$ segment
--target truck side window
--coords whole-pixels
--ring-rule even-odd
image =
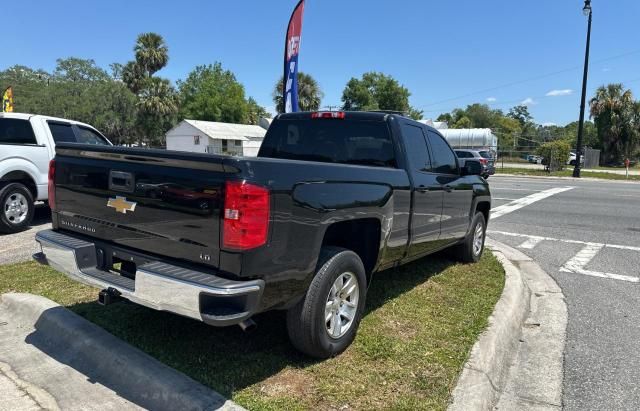
[[[5,118],[0,118],[0,144],[36,145],[37,143],[32,127],[28,120]]]
[[[56,143],[67,142],[77,142],[76,138],[72,129],[71,124],[65,123],[52,122],[48,122],[49,127],[51,131],[53,138]]]
[[[408,124],[402,124],[401,127],[408,158],[411,169],[415,171],[431,171],[431,165],[427,146],[422,128]]]
[[[428,139],[432,154],[433,167],[433,171],[437,173],[448,174],[458,174],[457,159],[450,147],[444,139],[444,138],[435,132],[429,131],[428,134]]]

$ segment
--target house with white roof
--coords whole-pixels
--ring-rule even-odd
[[[260,119],[259,125],[250,125],[205,121],[185,119],[166,133],[166,148],[170,150],[185,151],[203,153],[245,156],[256,156],[270,122],[270,119]]]

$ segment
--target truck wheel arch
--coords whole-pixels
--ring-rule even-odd
[[[491,207],[490,202],[486,201],[482,201],[477,203],[475,208],[475,212],[480,212],[484,215],[485,221],[486,222],[490,221],[489,220],[490,209]]]
[[[8,184],[13,183],[21,183],[27,187],[35,200],[38,196],[38,192],[37,187],[35,180],[28,172],[15,170],[8,173],[0,177],[0,188]]]
[[[382,240],[381,235],[381,225],[380,220],[373,218],[363,218],[336,222],[330,225],[326,229],[322,243],[322,247],[329,246],[333,246],[345,248],[354,252],[359,256],[363,263],[367,277],[367,281],[370,282],[372,273],[377,263]]]

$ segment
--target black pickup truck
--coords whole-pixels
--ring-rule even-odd
[[[54,228],[36,233],[43,252],[33,256],[79,281],[102,288],[98,298],[104,305],[121,298],[160,310],[172,312],[216,326],[238,324],[245,328],[255,325],[250,317],[265,310],[287,310],[287,328],[294,347],[309,355],[322,358],[340,354],[353,340],[363,313],[367,289],[375,273],[453,246],[461,261],[476,262],[482,254],[491,198],[487,182],[479,176],[480,164],[469,162],[461,167],[452,149],[435,129],[396,114],[368,112],[304,112],[278,115],[267,132],[257,158],[249,158],[77,144],[59,144],[50,166],[49,197]]]

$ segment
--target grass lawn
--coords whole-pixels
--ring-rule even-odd
[[[502,291],[504,280],[503,267],[487,251],[479,263],[471,265],[457,264],[440,255],[420,260],[396,270],[390,270],[377,274],[367,296],[367,311],[354,344],[343,354],[330,360],[314,361],[299,355],[288,342],[283,312],[273,312],[257,316],[258,330],[246,336],[238,327],[220,329],[174,315],[158,312],[126,302],[103,307],[96,304],[97,290],[75,283],[51,269],[32,262],[0,267],[0,293],[12,291],[39,294],[54,300],[170,366],[175,368],[252,410],[341,409],[446,409],[453,388],[470,349],[487,324],[489,316]]]
[[[496,167],[496,174],[510,174],[521,175],[544,176],[567,177],[572,177],[573,168],[568,168],[563,170],[550,173],[547,172],[542,169],[506,168],[502,168]],[[629,175],[628,179],[625,175],[603,172],[597,172],[581,170],[581,176],[585,177],[614,180],[631,180],[640,181],[640,176],[636,175]]]

